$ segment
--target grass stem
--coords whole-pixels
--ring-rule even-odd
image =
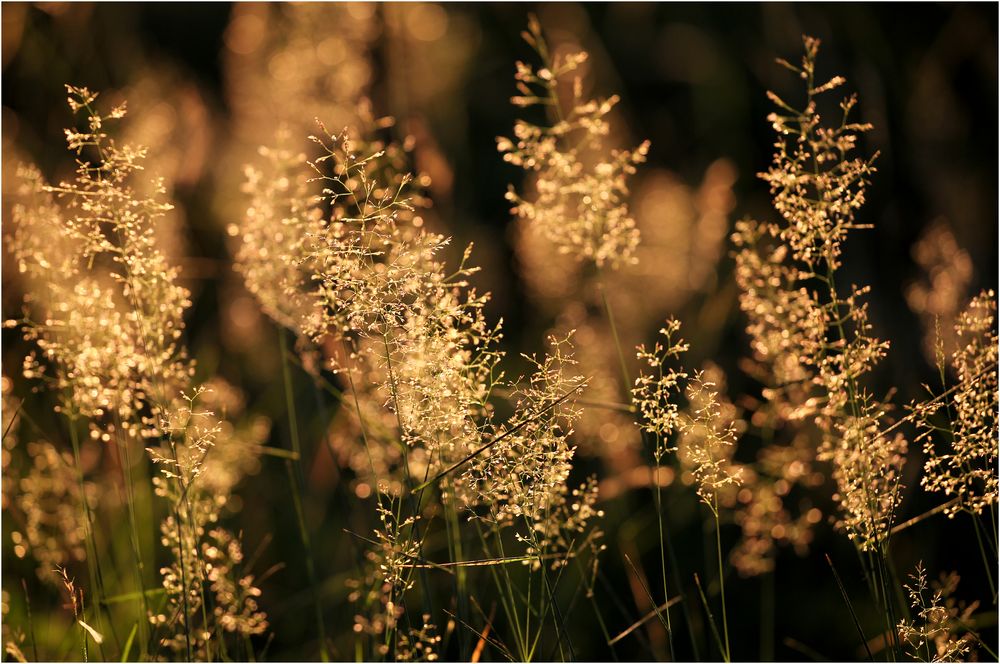
[[[713,511],[716,534],[718,573],[720,588],[724,643],[725,647],[725,662],[731,661],[731,654],[729,638],[725,588],[725,575],[723,561],[721,542],[721,531],[718,510],[717,498],[716,496]]]
[[[839,575],[836,570],[829,555],[825,554],[825,558],[834,576],[837,585],[849,611],[856,629],[867,654],[869,661],[874,662],[874,658],[868,644],[868,640],[865,635],[860,622]]]
[[[297,457],[293,460],[286,460],[286,466],[292,490],[296,519],[303,548],[308,582],[313,596],[314,613],[319,641],[320,658],[324,662],[330,661],[326,640],[324,621],[318,591],[317,578],[311,542],[305,519],[302,496],[302,481],[304,476],[302,468],[302,455],[291,375],[287,360],[286,333],[282,327],[278,331],[282,364],[282,370],[287,413],[292,450]]]

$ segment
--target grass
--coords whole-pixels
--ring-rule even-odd
[[[805,90],[798,98],[771,93],[774,156],[762,178],[776,208],[761,221],[706,213],[733,185],[662,185],[694,218],[656,221],[637,211],[650,190],[641,175],[651,144],[626,150],[618,96],[596,97],[591,56],[549,36],[533,16],[524,37],[534,56],[516,65],[513,138],[498,138],[499,159],[526,172],[508,190],[527,297],[549,310],[547,339],[519,329],[525,349],[505,338],[471,246],[457,259],[432,178],[409,170],[434,161],[357,97],[330,103],[330,114],[350,117],[349,128],[331,134],[322,123],[247,155],[246,181],[220,195],[241,210],[227,229],[239,291],[227,326],[206,337],[185,327],[204,313],[205,288],[186,279],[174,244],[186,232],[171,212],[186,190],[170,167],[168,140],[140,149],[125,137],[151,111],[108,103],[86,87],[66,86],[75,125],[66,130],[68,177],[50,180],[37,167],[19,167],[4,246],[19,274],[4,281],[23,295],[22,313],[6,323],[22,371],[4,378],[4,644],[8,659],[251,661],[274,659],[385,661],[761,660],[796,656],[931,661],[995,656],[996,586],[996,295],[955,295],[950,352],[939,351],[937,389],[884,384],[878,367],[897,351],[876,335],[876,295],[863,285],[846,290],[846,255],[870,227],[861,209],[878,171],[863,137],[872,127],[851,116],[857,98],[833,99],[846,80],[820,77],[819,41],[805,36],[801,60],[779,62]],[[286,46],[254,41],[255,14],[239,15],[226,39],[235,54],[265,49],[269,84],[296,57],[300,74],[319,78],[332,64],[310,70],[312,11],[330,12],[323,25],[368,24],[364,6],[290,9]],[[703,300],[702,312],[732,309],[730,316],[663,318],[664,277],[678,253],[693,257],[685,277]],[[355,39],[362,29],[322,41],[346,62],[376,62]],[[418,37],[449,13],[421,4],[407,29]],[[713,359],[710,339],[739,339],[738,350]],[[288,92],[290,110],[305,112],[313,101],[301,90]],[[936,538],[968,546],[975,557],[950,556]],[[66,417],[65,434],[36,426],[56,413]],[[898,393],[920,395],[897,417]],[[954,565],[970,580],[936,576]],[[919,559],[943,566],[929,578]],[[658,225],[677,226],[669,243]]]

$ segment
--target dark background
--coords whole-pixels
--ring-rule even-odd
[[[772,215],[767,187],[754,175],[769,166],[773,136],[765,117],[771,111],[765,89],[795,95],[798,83],[772,61],[778,56],[797,61],[803,32],[821,38],[820,77],[842,74],[859,94],[861,119],[876,125],[861,147],[866,154],[879,150],[878,169],[859,220],[875,228],[852,235],[845,254],[845,281],[872,285],[871,310],[876,336],[893,341],[890,355],[875,378],[879,386],[900,385],[897,404],[921,396],[920,384],[934,377],[922,353],[918,319],[904,300],[905,285],[919,276],[910,247],[933,220],[946,217],[974,266],[971,292],[997,285],[998,210],[997,179],[997,4],[675,4],[512,5],[446,4],[447,13],[472,26],[470,61],[446,98],[422,105],[402,104],[385,83],[393,77],[387,40],[376,41],[372,98],[379,113],[420,117],[453,173],[453,185],[434,202],[459,246],[475,238],[484,266],[483,284],[495,293],[489,316],[504,318],[509,351],[532,349],[551,322],[526,299],[508,240],[509,211],[502,194],[523,175],[498,159],[493,137],[506,134],[520,112],[507,102],[513,90],[513,61],[531,57],[520,37],[528,12],[538,12],[545,28],[575,31],[594,57],[595,91],[622,95],[621,113],[631,145],[646,137],[653,141],[648,168],[665,168],[694,184],[712,161],[726,156],[738,170],[732,218]],[[12,144],[51,174],[66,165],[60,137],[69,120],[62,83],[72,82],[107,91],[122,89],[151,69],[169,66],[195,87],[209,113],[208,163],[201,178],[177,186],[176,199],[185,213],[188,254],[204,269],[191,280],[196,299],[188,323],[188,341],[203,373],[217,372],[245,388],[252,403],[273,411],[280,430],[281,395],[263,368],[256,373],[245,366],[252,351],[229,347],[218,323],[220,302],[233,282],[218,199],[224,177],[213,170],[213,158],[231,139],[223,53],[231,9],[227,4],[130,4],[30,6],[3,4],[3,120],[5,176]],[[864,594],[850,543],[840,536],[826,532],[806,560],[783,552],[775,576],[731,582],[730,626],[736,659],[856,658],[854,630],[820,552],[832,553],[852,593]],[[969,598],[985,597],[982,567],[968,539],[969,527],[940,517],[895,539],[897,565],[907,571],[920,558],[929,570],[959,569]],[[291,565],[263,589],[276,636],[267,655],[272,659],[315,658],[302,570]],[[267,557],[279,561],[298,544],[292,523],[283,517],[283,469],[266,469],[245,488],[247,532],[275,532]],[[706,345],[688,332],[695,358],[710,357],[729,370],[749,352],[732,292],[724,328],[706,336]],[[646,508],[650,496],[637,491],[609,508],[609,538],[634,537],[652,562],[655,550],[630,516]],[[320,560],[345,546],[335,506],[315,496],[321,525],[314,539]],[[695,546],[680,562],[690,570],[701,566],[701,521],[676,516],[677,537],[694,537]],[[611,656],[596,643],[590,614],[578,612],[579,653],[588,660]],[[352,615],[340,599],[339,579],[330,576],[330,632],[346,632]],[[15,375],[25,348],[14,333],[4,330],[4,374]],[[640,641],[625,641],[616,653],[621,659],[653,657]],[[762,600],[776,596],[773,636],[761,630]],[[905,508],[910,517],[936,504],[917,491]],[[612,587],[625,582],[623,563],[613,559],[605,567]],[[5,529],[4,590],[19,588],[8,553]],[[18,310],[20,294],[5,281],[4,314]],[[610,620],[620,630],[637,617],[623,590],[626,612]],[[696,300],[675,313],[687,323],[705,302]],[[718,280],[732,279],[729,259],[723,259]],[[873,608],[860,599],[862,618],[874,622]],[[995,622],[983,630],[996,644]],[[319,417],[320,407],[301,418]]]

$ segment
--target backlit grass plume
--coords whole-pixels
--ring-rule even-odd
[[[469,287],[467,279],[476,269],[465,266],[471,247],[456,270],[449,271],[440,256],[450,241],[399,218],[399,213],[411,211],[406,176],[394,184],[383,184],[374,173],[382,154],[357,155],[345,135],[317,138],[324,153],[312,164],[336,216],[328,221],[310,249],[307,259],[312,268],[322,312],[317,325],[305,328],[317,341],[328,336],[348,343],[368,378],[380,385],[382,399],[395,414],[404,444],[425,450],[431,474],[466,456],[480,444],[477,422],[487,413],[486,401],[498,375],[495,368],[500,356],[494,349],[500,330],[488,325],[482,312],[486,299]]]
[[[136,500],[137,483],[153,481],[157,494],[165,498],[170,512],[161,525],[162,542],[174,562],[160,570],[170,612],[153,610],[142,591],[137,594],[142,617],[137,624],[141,657],[163,648],[208,658],[221,647],[222,632],[238,632],[245,638],[267,627],[263,613],[256,610],[252,577],[223,562],[240,555],[225,530],[206,528],[220,518],[233,483],[208,485],[201,477],[222,426],[208,413],[200,414],[195,428],[177,423],[183,412],[195,417],[180,395],[191,389],[194,366],[182,342],[185,310],[190,306],[189,294],[157,242],[156,221],[171,206],[160,198],[164,188],[154,176],[152,186],[142,184],[145,149],[116,141],[109,133],[113,122],[126,116],[124,104],[103,115],[96,107],[97,95],[86,88],[67,86],[70,109],[85,114],[86,129],[66,129],[67,148],[77,157],[75,178],[49,186],[35,167],[21,167],[22,185],[13,212],[14,229],[6,242],[30,288],[23,319],[7,323],[22,328],[26,340],[35,342],[41,351],[29,353],[24,365],[25,379],[41,379],[60,399],[58,410],[68,415],[73,451],[72,471],[81,496],[87,493],[76,422],[85,419],[103,466],[116,455],[122,488],[124,517],[130,531],[130,564],[114,576],[99,557],[93,504],[81,497],[74,501],[84,525],[94,624],[101,625],[104,617],[101,601],[110,583],[120,588],[146,587],[139,521],[153,514],[139,513]],[[141,477],[143,447],[162,473],[157,478]],[[219,551],[210,575],[204,557],[208,550]],[[44,513],[43,505],[20,502],[36,516]],[[76,489],[48,486],[44,491],[72,494]],[[26,496],[39,494],[29,476]],[[47,454],[35,458],[68,460],[68,456]],[[232,584],[243,584],[240,593],[231,592]],[[214,592],[214,599],[206,604],[206,592]],[[67,540],[71,553],[79,548]]]
[[[923,168],[901,141],[924,123],[896,125],[891,94],[877,136],[842,76],[821,77],[819,40],[803,36],[801,59],[777,61],[793,92],[769,93],[764,172],[742,183],[736,170],[758,147],[752,131],[727,158],[715,152],[739,112],[745,68],[726,64],[737,45],[716,43],[719,26],[681,25],[659,8],[544,6],[523,33],[532,61],[516,63],[513,103],[490,106],[508,10],[418,4],[255,5],[213,9],[218,76],[191,76],[170,64],[168,53],[117,61],[104,73],[127,86],[112,94],[66,86],[75,125],[47,145],[48,110],[22,89],[43,54],[55,65],[87,39],[45,43],[54,34],[105,35],[107,11],[64,3],[3,6],[4,68],[16,93],[3,113],[5,299],[0,458],[4,550],[0,640],[8,660],[161,661],[492,661],[834,659],[953,661],[995,656],[998,472],[998,342],[996,286],[978,263],[990,250],[958,248],[984,235],[971,221],[982,187],[970,179],[961,210],[941,177],[925,182],[939,210],[899,207],[919,219],[949,214],[957,231],[936,220],[911,249],[917,280],[890,278],[909,250],[887,227],[869,253],[853,246],[868,224],[876,160],[863,146],[891,137],[893,173]],[[679,96],[689,116],[649,118],[641,107],[653,89]],[[626,122],[617,97],[590,91],[624,62],[618,86],[644,122]],[[934,583],[920,563],[907,584],[896,571],[927,555],[963,572]],[[936,47],[913,103],[924,109],[924,94],[943,92]],[[684,150],[646,169],[649,130]],[[98,47],[90,56],[144,53],[140,37]],[[976,115],[926,130],[935,141],[979,124]],[[731,224],[763,194],[774,210]],[[514,178],[488,201],[480,196],[502,171]],[[508,138],[480,135],[486,126],[514,127]]]
[[[727,662],[731,659],[726,603],[720,518],[720,495],[727,490],[740,487],[741,469],[732,462],[737,434],[734,417],[723,413],[723,405],[715,383],[703,371],[691,375],[676,366],[682,354],[689,349],[689,345],[679,338],[680,322],[669,319],[660,331],[661,337],[650,350],[643,346],[637,347],[637,356],[645,366],[636,381],[632,393],[633,402],[640,416],[639,425],[654,439],[652,452],[658,473],[667,452],[676,453],[682,468],[693,475],[698,496],[711,512],[716,533],[716,559],[720,589],[722,628],[713,627],[721,658]],[[667,595],[664,526],[660,515],[659,530],[664,595]],[[679,404],[679,396],[682,391],[689,401],[686,413]],[[662,508],[658,484],[655,494],[657,513]],[[671,631],[669,621],[665,625]]]
[[[927,575],[922,563],[918,563],[915,570],[910,576],[910,583],[904,585],[914,616],[913,620],[901,620],[898,626],[899,636],[908,654],[916,661],[929,662],[952,662],[973,661],[977,643],[980,639],[972,630],[972,617],[978,606],[978,601],[968,605],[959,602],[953,597],[960,578],[954,573],[943,575],[938,582],[928,582]]]
[[[26,378],[43,378],[63,397],[66,414],[97,420],[110,431],[123,427],[132,435],[156,436],[163,405],[173,398],[191,378],[192,366],[179,342],[183,326],[183,313],[190,304],[188,291],[178,284],[178,272],[155,246],[153,224],[171,206],[155,196],[136,195],[131,182],[142,176],[143,148],[118,144],[106,133],[105,125],[125,116],[124,104],[103,115],[94,108],[97,95],[84,88],[68,87],[70,109],[85,113],[86,129],[66,129],[67,148],[78,158],[75,178],[53,186],[46,184],[37,168],[23,166],[20,202],[13,207],[14,232],[7,238],[10,250],[31,285],[30,308],[20,323],[26,337],[37,342],[42,354],[31,353],[25,360]]]
[[[925,463],[922,484],[928,491],[942,494],[952,499],[945,510],[951,517],[962,510],[978,516],[993,508],[998,502],[998,440],[997,431],[998,389],[997,381],[998,347],[996,327],[996,297],[993,291],[984,291],[970,301],[966,309],[959,314],[954,326],[954,337],[958,346],[950,358],[949,364],[958,382],[947,396],[947,401],[935,400],[917,410],[921,415],[920,423],[931,433],[942,428],[932,421],[931,415],[944,411],[950,421],[946,431],[950,439],[945,450],[936,446],[932,436],[926,436],[924,444]]]
[[[884,355],[888,344],[872,336],[864,287],[850,287],[846,294],[836,280],[844,241],[850,231],[859,228],[855,215],[864,202],[868,179],[874,171],[873,159],[852,156],[860,135],[872,127],[849,120],[857,98],[852,96],[840,102],[838,120],[827,124],[818,111],[825,94],[846,82],[839,76],[818,84],[814,73],[820,41],[805,37],[805,53],[799,65],[779,61],[807,84],[805,104],[800,110],[772,93],[768,95],[778,108],[768,117],[777,135],[773,166],[760,176],[769,184],[780,222],[740,221],[735,232],[737,281],[741,288],[740,305],[747,316],[755,357],[769,368],[769,396],[789,418],[813,418],[823,435],[818,458],[832,462],[843,529],[863,551],[882,546],[899,503],[900,469],[905,458],[906,442],[900,435],[882,435],[887,407],[865,390],[862,379]]]
[[[542,62],[540,69],[522,62],[517,63],[518,94],[511,102],[525,108],[539,106],[552,117],[553,125],[539,125],[521,119],[514,125],[514,139],[498,138],[498,148],[506,161],[523,168],[534,177],[534,195],[519,193],[512,187],[506,196],[514,205],[514,213],[555,244],[560,252],[603,266],[615,267],[632,262],[639,242],[639,232],[627,204],[628,178],[645,159],[649,148],[648,141],[633,150],[613,150],[604,145],[609,130],[607,116],[618,101],[617,96],[602,100],[584,100],[580,81],[572,74],[587,58],[585,51],[562,56],[550,53],[537,20],[532,18],[524,38],[537,52]],[[570,88],[570,96],[565,98],[566,87]]]
[[[569,476],[574,449],[567,441],[578,412],[571,401],[585,381],[567,372],[573,361],[568,343],[556,342],[524,382],[504,380],[499,350],[500,326],[489,323],[483,310],[489,298],[471,287],[470,246],[456,266],[448,266],[449,238],[426,230],[413,208],[412,179],[396,170],[385,151],[363,152],[367,144],[351,139],[346,131],[332,135],[321,124],[313,140],[320,152],[315,159],[295,158],[299,167],[276,181],[252,176],[246,187],[254,198],[243,232],[240,260],[252,291],[281,319],[319,345],[343,349],[328,355],[328,365],[345,385],[342,409],[354,411],[337,429],[336,447],[353,467],[367,466],[355,491],[362,499],[374,491],[377,517],[374,546],[367,552],[365,571],[353,583],[357,614],[354,627],[377,656],[409,650],[413,636],[403,628],[409,596],[417,583],[414,561],[423,558],[424,510],[418,506],[429,494],[445,515],[450,554],[462,561],[469,516],[489,558],[515,561],[529,563],[533,573],[543,575],[588,551],[592,562],[599,551],[595,482],[572,491]],[[494,391],[502,385],[516,414],[506,422],[494,421]],[[255,274],[287,275],[274,280],[256,279]],[[468,572],[458,567],[460,589]],[[551,597],[535,596],[544,606],[550,606]],[[518,637],[526,654],[531,644]],[[344,435],[360,438],[352,444]]]

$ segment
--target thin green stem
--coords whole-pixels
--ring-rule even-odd
[[[998,550],[998,532],[998,519],[992,502],[988,506],[990,515],[993,549],[994,555],[996,555]]]
[[[616,348],[625,394],[629,399],[631,404],[631,394],[632,387],[626,362],[623,349],[620,340],[615,319],[603,282],[599,277],[597,284],[599,289],[613,339]]]
[[[502,583],[495,565],[491,566],[490,570],[509,621],[512,621],[519,652],[519,658],[523,661],[529,661],[529,650],[526,632],[522,629],[521,619],[516,609],[516,599],[513,593],[514,585],[510,577],[507,565],[500,565],[501,571],[505,577]],[[505,558],[500,531],[494,518],[493,525],[493,534],[496,539],[497,545],[498,558]],[[482,531],[477,528],[484,551],[489,554],[490,550]]]
[[[725,649],[725,662],[731,662],[731,654],[728,630],[728,626],[725,589],[725,578],[721,542],[721,532],[718,511],[717,497],[714,497],[713,513],[714,517],[716,534],[718,573],[719,577],[722,611],[723,633]]]
[[[996,568],[995,562],[991,564],[984,546],[979,520],[974,513],[972,519],[978,547],[982,558],[990,590],[994,603],[996,602],[997,592],[991,568]]]
[[[544,562],[539,561],[543,584],[556,629],[557,640],[561,657],[566,661],[563,652],[564,642],[569,653],[570,660],[575,660],[575,653],[570,634],[566,632],[563,615],[555,595],[555,588],[549,579],[547,567]],[[540,636],[544,621],[545,611],[543,611],[540,618],[539,631]],[[561,577],[563,566],[556,578],[556,585]]]
[[[661,490],[659,478],[660,464],[660,457],[657,453],[654,471],[657,475],[653,478],[655,487],[654,498],[654,505],[656,509],[659,539],[658,543],[660,556],[663,597],[665,602],[669,599],[669,594],[667,582],[666,547],[666,540],[663,520]],[[676,655],[674,645],[671,619],[669,609],[665,613],[667,635],[671,661],[676,661]]]
[[[292,450],[298,457],[293,461],[286,461],[300,537],[303,545],[307,576],[313,598],[314,612],[317,627],[321,661],[330,662],[327,644],[312,547],[304,514],[302,496],[302,456],[290,369],[286,358],[287,354],[285,330],[280,327],[278,331],[282,361],[282,371]]]
[[[31,608],[31,604],[26,582],[22,577],[21,582],[25,600],[27,625],[28,625],[28,636],[30,640],[31,648],[34,661],[41,661],[38,655],[37,644]]]
[[[138,623],[135,623],[130,631],[125,643],[119,662],[125,662],[130,661],[131,650],[139,627]]]
[[[449,557],[451,562],[458,563],[464,562],[464,557],[460,527],[454,492],[450,491],[445,505],[446,515],[445,521],[448,538]],[[454,578],[458,617],[464,621],[468,622],[469,616],[467,581],[467,569],[461,565],[457,563]],[[467,630],[463,630],[459,636],[459,659],[466,660],[470,654],[470,635]],[[429,588],[425,580],[425,587]]]
[[[117,445],[120,453],[120,462],[122,473],[122,480],[125,487],[125,494],[129,524],[129,536],[135,564],[137,590],[139,594],[141,613],[138,621],[140,631],[139,638],[142,658],[146,657],[146,634],[150,612],[146,596],[142,591],[145,587],[144,568],[138,531],[135,504],[134,485],[128,440],[121,437],[120,433],[124,429],[118,421],[116,428]]]
[[[659,482],[660,456],[658,451],[654,449],[655,471],[654,484],[656,488],[655,493],[655,504],[657,516],[664,602],[668,600],[669,596],[667,585],[667,568],[664,553],[665,548],[669,552],[684,613],[696,660],[698,655],[693,630],[681,587],[678,570],[668,531],[663,519],[661,495],[661,490]],[[632,385],[613,310],[599,271],[597,284],[612,335],[618,359],[622,382],[628,404],[629,412],[635,414],[635,408],[632,399]],[[669,610],[667,610],[665,623],[671,659],[676,659],[672,627]],[[646,444],[646,432],[640,428],[641,436]]]
[[[89,662],[89,656],[88,633],[87,631],[80,622],[80,616],[86,617],[83,590],[79,589],[80,614],[73,616],[76,618],[80,628],[80,632],[82,640],[84,662]],[[74,606],[76,601],[74,598]]]
[[[582,562],[579,557],[573,557],[581,577],[581,582],[586,586],[585,594],[591,606],[604,638],[609,647],[613,661],[619,661],[614,646],[615,642],[611,637],[600,609],[597,604],[595,594],[595,590],[593,582],[587,575]]]
[[[857,631],[870,661],[874,662],[873,656],[868,644],[868,640],[864,633],[863,629],[839,575],[836,570],[828,554],[825,557],[830,567],[835,579],[836,583],[847,606]]]
[[[694,579],[702,604],[707,616],[711,630],[717,646],[724,659],[726,655],[725,647],[719,633],[717,624],[703,589],[698,575],[694,573]]]
[[[666,619],[658,606],[642,576],[631,559],[627,554],[623,554],[625,559],[633,573],[640,586],[646,595],[651,604],[656,615],[664,629],[668,631]],[[664,612],[669,616],[669,608]]]
[[[413,524],[407,535],[407,545],[415,539],[419,553],[423,558],[423,539],[419,531],[420,506],[422,495],[414,493],[410,488],[413,484],[409,467],[409,447],[407,443],[408,437],[400,404],[398,388],[389,342],[388,328],[383,325],[382,332],[382,339],[393,407],[400,435],[404,439],[400,441],[402,457],[402,466],[413,519]],[[421,567],[418,571],[421,578],[422,585],[425,590],[422,594],[425,614],[432,615],[434,610],[431,604],[426,569]],[[467,594],[464,587],[465,570],[460,569],[457,577],[461,577],[459,604],[467,606]],[[399,496],[395,528],[398,537],[403,507],[403,497]],[[457,510],[452,510],[455,514],[454,534],[458,537],[456,555],[461,556],[460,532],[457,521]],[[430,469],[429,463],[424,476],[425,481]]]
[[[191,662],[193,658],[190,630],[190,612],[189,607],[187,573],[187,567],[184,554],[184,544],[183,535],[181,529],[181,519],[179,511],[175,506],[174,512],[175,524],[175,533],[177,540],[177,558],[180,565],[181,579],[182,604],[184,613],[185,642],[186,648],[186,661]]]
[[[100,560],[97,554],[96,539],[93,528],[93,518],[86,492],[81,460],[80,443],[76,425],[75,418],[71,417],[67,419],[74,456],[75,467],[83,510],[83,517],[85,525],[85,538],[87,553],[87,566],[94,594],[94,606],[97,619],[98,631],[104,632],[102,611],[101,610],[104,594],[103,575],[100,569]],[[103,651],[103,646],[99,644],[102,658],[105,658]]]

